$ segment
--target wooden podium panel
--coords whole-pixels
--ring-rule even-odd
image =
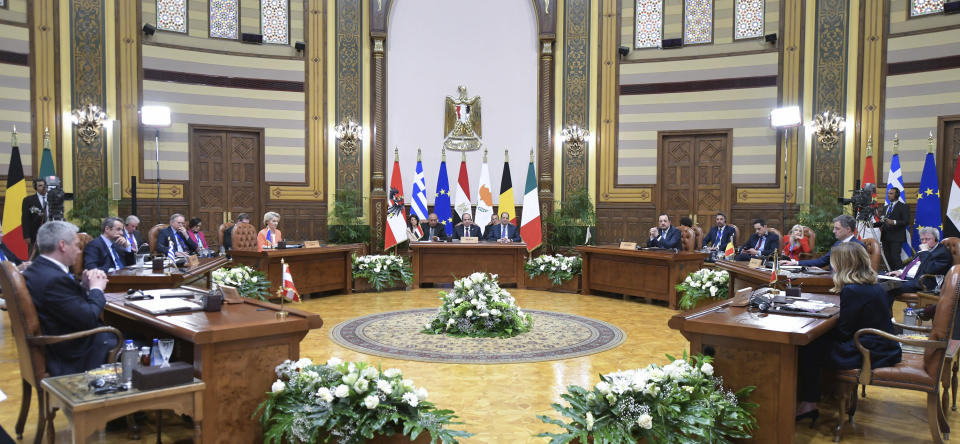
[[[666,301],[671,309],[677,309],[678,297],[675,287],[690,273],[701,269],[707,254],[698,252],[647,251],[641,250],[622,250],[615,246],[577,246],[576,251],[582,255],[582,294],[588,295],[595,290]]]
[[[729,271],[731,278],[731,295],[741,288],[749,287],[758,288],[770,286],[771,271],[754,269],[747,266],[747,262],[739,261],[716,261],[717,269]],[[803,292],[820,293],[831,293],[831,289],[834,285],[831,274],[813,275],[799,272],[792,274],[797,277],[790,279],[791,286],[801,288]],[[773,287],[783,289],[787,287],[787,276],[780,275]]]
[[[176,338],[173,360],[193,363],[195,376],[204,381],[203,402],[203,443],[253,443],[262,441],[263,435],[258,421],[251,419],[257,405],[265,399],[272,383],[276,378],[274,368],[286,359],[298,360],[300,342],[311,329],[320,328],[323,324],[319,315],[283,307],[291,314],[285,320],[277,320],[275,314],[279,305],[247,299],[241,304],[224,304],[220,312],[196,312],[165,315],[153,315],[124,305],[124,293],[107,293],[104,321],[128,334],[139,334],[146,338]]]
[[[151,268],[138,268],[128,267],[108,273],[108,282],[105,292],[118,292],[130,289],[139,289],[143,290],[165,288],[172,288],[190,284],[198,287],[209,288],[211,272],[224,266],[229,261],[225,256],[199,259],[199,265],[182,270],[168,267],[169,273],[153,273]]]
[[[434,242],[410,242],[414,277],[413,288],[419,288],[422,283],[450,283],[476,272],[483,272],[497,274],[499,283],[514,283],[519,288],[525,288],[524,264],[527,256],[526,243],[505,243],[485,242],[473,244]]]
[[[282,282],[282,273],[281,258],[288,264],[297,290],[303,295],[322,291],[341,290],[348,295],[352,290],[352,254],[360,249],[359,244],[325,246],[318,248],[303,248],[266,250],[262,252],[242,250],[230,250],[234,262],[249,266],[265,273],[272,284],[271,295],[275,295]]]
[[[729,300],[725,300],[673,316],[668,323],[669,327],[679,331],[690,341],[690,353],[714,354],[715,375],[722,377],[726,388],[736,391],[747,386],[757,386],[748,399],[760,405],[753,413],[758,421],[758,428],[754,432],[751,442],[788,444],[793,442],[796,407],[797,373],[797,348],[829,332],[837,322],[837,316],[822,318],[773,314],[749,313],[747,307],[732,307]],[[805,297],[839,304],[839,296],[804,293]]]

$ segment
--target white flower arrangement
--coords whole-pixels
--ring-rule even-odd
[[[676,286],[677,290],[684,293],[679,302],[679,307],[684,310],[691,309],[700,301],[706,299],[726,299],[729,294],[729,273],[723,270],[701,269],[688,275],[681,283]]]
[[[366,255],[364,256],[353,256],[352,265],[352,274],[354,279],[361,278],[367,279],[371,287],[377,291],[381,291],[385,288],[395,285],[400,281],[408,285],[412,283],[413,277],[412,268],[402,257],[395,255]]]
[[[270,296],[271,283],[267,278],[266,274],[245,265],[240,265],[228,268],[226,267],[215,270],[210,274],[213,282],[220,285],[225,285],[237,288],[239,294],[244,297],[252,298],[266,301]]]
[[[478,272],[454,282],[452,291],[440,293],[441,305],[435,318],[425,326],[424,332],[432,334],[449,334],[455,336],[486,337],[509,337],[529,331],[532,327],[532,318],[517,307],[514,297],[508,292],[500,288],[496,280],[497,276]]]
[[[543,255],[532,258],[525,263],[525,272],[532,278],[544,274],[548,275],[554,285],[560,285],[565,281],[572,279],[581,274],[582,260],[579,256],[563,256],[558,254],[556,255]]]
[[[751,412],[757,405],[743,400],[753,391],[754,387],[747,387],[737,392],[724,390],[721,379],[714,376],[710,356],[687,357],[685,353],[683,360],[667,356],[672,362],[663,366],[652,364],[644,368],[615,372],[600,376],[601,380],[591,390],[572,385],[562,397],[569,405],[552,404],[553,408],[570,422],[566,422],[546,416],[537,416],[541,421],[564,428],[562,433],[542,433],[537,436],[551,438],[551,443],[561,444],[577,440],[582,443],[591,442],[638,442],[644,439],[649,442],[730,442],[734,439],[749,438],[757,423]]]
[[[340,443],[362,443],[375,436],[406,435],[412,441],[425,431],[437,442],[458,443],[457,438],[471,437],[472,433],[448,429],[450,425],[463,424],[455,421],[454,411],[437,409],[435,405],[427,401],[427,390],[404,378],[399,368],[383,371],[364,362],[344,362],[334,356],[325,363],[315,364],[308,360],[292,361],[288,360],[276,367],[277,380],[272,384],[267,400],[260,404],[256,413],[264,429],[264,443],[313,443],[332,438]]]

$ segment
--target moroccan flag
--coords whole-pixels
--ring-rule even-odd
[[[731,240],[730,240],[725,248],[724,255],[728,258],[734,256],[735,252],[735,247],[731,236]]]
[[[510,220],[512,224],[516,223],[517,219],[511,175],[508,161],[505,160],[503,170],[501,181],[498,214],[498,216],[506,211],[510,216]]]
[[[289,264],[283,262],[283,271],[282,275],[283,279],[283,296],[288,300],[294,302],[301,302],[299,295],[295,287],[293,280],[292,275],[289,268]]]
[[[940,200],[939,184],[935,161],[935,154],[928,152],[925,157],[924,167],[922,172],[918,194],[916,207],[915,222],[912,234],[913,247],[915,251],[919,251],[919,229],[926,227],[934,227],[942,233],[943,227]]]
[[[22,204],[26,194],[26,186],[19,148],[14,134],[12,138],[12,147],[7,179],[2,220],[3,242],[20,260],[28,260],[28,247],[23,237],[22,216]]]
[[[492,220],[493,210],[492,187],[490,177],[488,163],[484,162],[481,169],[480,180],[478,187],[478,198],[474,222],[480,226],[482,235],[487,235],[486,230],[490,221]]]
[[[395,159],[388,196],[387,223],[385,227],[385,237],[384,250],[388,249],[402,242],[407,240],[406,227],[406,219],[404,203],[401,172],[398,159]]]
[[[443,159],[440,165],[437,182],[434,207],[434,211],[437,215],[440,223],[444,226],[447,236],[453,235],[453,220],[451,210],[451,205],[450,190],[446,163]]]
[[[948,202],[947,211],[947,220],[944,227],[943,237],[960,237],[960,158],[958,158],[958,162],[955,169]]]
[[[521,238],[526,244],[528,252],[538,247],[542,244],[542,234],[541,219],[539,209],[539,205],[537,179],[533,160],[531,160],[528,169],[525,186],[525,192],[523,202],[524,213],[521,220],[520,231]]]
[[[454,225],[460,223],[462,214],[470,213],[472,218],[470,189],[466,163],[466,158],[464,153],[462,159],[458,176],[457,189],[454,202],[454,210],[453,219]]]

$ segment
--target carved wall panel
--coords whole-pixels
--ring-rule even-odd
[[[71,69],[72,87],[71,108],[76,109],[91,104],[106,110],[104,50],[104,3],[98,0],[71,0],[70,5],[70,18],[72,34],[70,39],[71,49]],[[74,156],[74,192],[79,193],[106,186],[106,138],[103,130],[99,131],[99,135],[91,144],[84,143],[78,138],[75,127],[73,132]]]
[[[299,243],[306,240],[319,240],[323,241],[327,239],[327,202],[311,201],[278,201],[272,200],[266,205],[270,210],[279,213],[281,217],[281,223],[279,228],[283,234],[283,238],[289,242]]]
[[[651,226],[656,225],[657,212],[655,205],[648,203],[617,203],[597,202],[596,207],[597,228],[595,235],[597,239],[597,244],[603,244],[616,243],[620,241],[630,241],[643,242],[647,239],[646,234]]]
[[[564,94],[562,123],[564,127],[575,125],[589,130],[590,15],[590,2],[586,0],[570,0],[565,3],[563,43],[564,56],[563,79]],[[562,194],[565,199],[571,192],[586,188],[588,179],[587,146],[565,143],[563,148],[562,167],[563,174],[562,185]]]
[[[336,90],[335,94],[336,106],[336,124],[351,120],[362,124],[363,108],[362,53],[363,42],[361,34],[362,26],[362,2],[358,0],[337,0],[336,5],[335,53],[336,61]],[[338,143],[336,154],[336,190],[349,189],[362,190],[362,144],[352,144]]]
[[[841,114],[845,114],[847,54],[847,40],[849,13],[849,2],[845,0],[816,0],[816,39],[814,59],[814,96],[813,113],[818,114],[828,110]],[[822,188],[821,199],[832,199],[843,192],[843,161],[844,143],[842,138],[833,148],[829,149],[817,142],[813,142],[812,169],[812,183]],[[853,120],[855,116],[846,116],[848,120]],[[817,189],[812,191],[817,197]]]

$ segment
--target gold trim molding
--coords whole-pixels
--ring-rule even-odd
[[[59,67],[57,61],[57,3],[50,1],[36,1],[30,2],[28,15],[32,15],[30,34],[30,52],[33,63],[31,67],[31,100],[34,113],[31,132],[33,158],[32,171],[24,171],[25,175],[32,176],[38,170],[42,153],[44,128],[50,130],[50,140],[57,145],[60,140],[60,127],[58,123],[58,101],[57,74]],[[56,165],[59,172],[63,165]],[[55,165],[61,156],[56,156]],[[59,150],[54,149],[54,155]]]

